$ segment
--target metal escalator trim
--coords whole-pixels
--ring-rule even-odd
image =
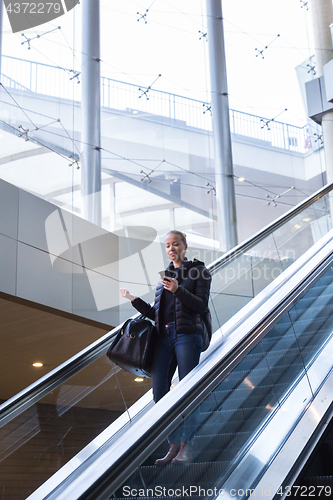
[[[21,413],[49,392],[63,383],[79,371],[87,366],[105,353],[112,337],[120,330],[121,324],[100,339],[93,343],[59,366],[8,400],[0,406],[0,427],[4,425],[10,420]],[[325,186],[290,210],[271,224],[270,224],[243,243],[239,245],[211,264],[207,266],[212,274],[216,272],[224,265],[241,253],[264,238],[274,230],[280,227],[294,216],[328,193],[333,189],[333,182]]]
[[[262,303],[256,314],[245,319],[234,331],[232,336],[228,336],[226,341],[209,356],[156,405],[145,413],[144,418],[130,423],[120,434],[118,439],[108,435],[108,428],[104,432],[105,439],[102,445],[98,439],[99,449],[93,441],[29,497],[29,500],[45,498],[61,500],[66,498],[92,500],[101,499],[115,491],[156,447],[230,372],[295,303],[306,293],[333,262],[333,230],[329,239],[321,249],[313,248],[312,258],[302,267],[297,262],[288,268],[297,267],[297,271],[287,283],[283,283],[279,291]]]
[[[296,428],[288,443],[285,443],[285,449],[276,458],[279,462],[283,459],[284,466],[288,466],[283,476],[279,475],[280,484],[279,488],[287,493],[287,486],[293,485],[303,470],[312,454],[324,435],[333,417],[333,403],[332,399],[333,385],[333,373],[325,382],[313,402],[312,410],[314,410],[317,416],[322,415],[321,419],[316,428],[310,429],[309,420],[311,424],[311,414],[304,415],[302,424],[300,420],[298,429]],[[299,441],[298,437],[296,433],[300,432],[304,437],[304,430],[308,431],[310,437],[302,449],[297,449],[293,441]],[[288,458],[292,457],[289,451],[289,447],[296,457],[295,462],[289,464],[282,458],[282,453],[287,453]],[[282,496],[279,494],[274,496],[274,500],[286,498],[286,494]],[[267,482],[268,476],[263,476],[260,481],[261,485]],[[277,477],[272,465],[272,470],[269,470],[270,475],[274,474],[273,477]],[[328,408],[326,413],[324,403]],[[330,401],[329,405],[326,404]]]
[[[220,258],[213,262],[209,267],[210,272],[215,271],[253,246],[261,241],[270,234],[290,220],[312,204],[333,190],[333,183],[326,185],[304,200],[274,221],[266,226],[249,238],[226,253]]]

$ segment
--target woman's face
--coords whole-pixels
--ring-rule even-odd
[[[176,234],[171,233],[166,236],[165,241],[165,245],[167,254],[170,259],[175,263],[181,263],[184,259],[186,253],[187,247],[182,240],[180,236]]]

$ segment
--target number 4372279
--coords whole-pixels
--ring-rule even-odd
[[[6,7],[7,12],[10,13],[36,14],[48,14],[51,12],[57,14],[61,12],[61,3],[45,2],[34,3],[32,2],[24,2],[20,3],[16,2],[14,3],[9,3]]]
[[[311,497],[316,499],[320,497],[327,497],[331,498],[332,489],[331,486],[322,486],[318,485],[314,486],[298,486],[294,485],[292,486],[284,486],[286,487],[281,486],[277,491],[277,495],[289,497],[294,497],[298,494],[298,497]]]

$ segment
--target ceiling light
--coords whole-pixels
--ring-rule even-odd
[[[306,222],[311,221],[311,217],[305,217],[307,218],[303,218],[303,222],[304,221]]]
[[[38,367],[42,367],[43,365],[44,364],[40,362],[36,362],[31,366]]]
[[[140,377],[137,377],[133,380],[136,382],[143,382],[144,380],[144,379]]]
[[[177,182],[180,178],[180,177],[174,174],[166,173],[164,176],[166,180],[168,180],[172,183]]]
[[[243,177],[239,177],[238,180],[240,182],[244,182],[245,180],[245,178]]]

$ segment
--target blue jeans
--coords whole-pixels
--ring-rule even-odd
[[[198,365],[203,342],[201,334],[180,334],[175,332],[175,323],[172,322],[162,328],[156,344],[152,369],[152,382],[154,401],[157,402],[170,390],[171,381],[178,364],[179,379],[182,380],[194,367]],[[199,416],[199,407],[186,418],[182,424],[171,433],[168,439],[170,443],[177,444],[181,442],[189,442],[195,433],[197,428]]]

